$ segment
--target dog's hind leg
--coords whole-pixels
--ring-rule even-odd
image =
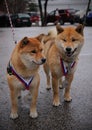
[[[18,99],[22,98],[21,97],[21,91],[22,90],[18,89]]]
[[[48,66],[46,62],[43,66],[44,66],[44,70],[46,75],[47,83],[46,89],[48,90],[51,89],[50,80],[50,71]]]
[[[63,89],[62,82],[62,78],[60,78],[59,81],[59,88],[62,89]]]

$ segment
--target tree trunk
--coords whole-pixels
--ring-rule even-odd
[[[44,20],[42,8],[41,0],[38,0],[39,9],[41,18],[41,26],[44,26]]]
[[[47,6],[48,0],[45,0],[44,7],[44,11],[42,8],[41,0],[38,0],[39,10],[40,10],[41,22],[41,26],[46,26],[47,13]]]
[[[48,0],[46,0],[44,4],[44,26],[48,25],[46,24],[47,16],[47,6]]]

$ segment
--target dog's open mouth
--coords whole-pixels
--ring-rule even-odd
[[[75,51],[67,51],[66,54],[69,58],[70,57],[74,54],[77,49],[76,47],[74,50]]]

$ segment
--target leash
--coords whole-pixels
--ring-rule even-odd
[[[13,41],[16,45],[17,41],[15,39],[15,32],[12,22],[9,10],[7,0],[5,0],[5,4],[9,18],[9,20],[10,24],[13,37]]]

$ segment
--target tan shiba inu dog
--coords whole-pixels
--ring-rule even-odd
[[[70,101],[72,100],[70,93],[70,89],[72,81],[74,76],[74,72],[75,72],[78,60],[78,56],[84,43],[83,30],[83,26],[81,25],[76,26],[78,27],[66,27],[64,28],[59,25],[57,25],[56,28],[57,32],[57,36],[54,36],[54,38],[52,34],[50,38],[50,36],[51,30],[49,34],[47,35],[43,35],[42,41],[44,44],[44,51],[46,58],[47,59],[45,64],[44,65],[44,69],[46,74],[47,80],[47,89],[50,89],[50,75],[49,71],[51,71],[52,80],[53,94],[53,104],[54,106],[58,106],[60,105],[59,92],[59,87],[63,87],[65,88],[64,97],[65,101],[69,102]],[[63,82],[62,79],[63,75],[65,78],[65,80]]]
[[[7,69],[7,77],[10,90],[11,102],[11,112],[10,117],[13,119],[17,118],[18,116],[17,100],[18,94],[19,94],[21,90],[29,89],[32,95],[32,101],[30,109],[30,115],[32,118],[36,118],[38,116],[36,108],[37,97],[38,95],[38,91],[40,80],[40,78],[38,72],[39,66],[45,62],[46,60],[42,52],[43,50],[42,44],[36,39],[38,38],[30,38],[24,37],[16,46],[11,56]]]

